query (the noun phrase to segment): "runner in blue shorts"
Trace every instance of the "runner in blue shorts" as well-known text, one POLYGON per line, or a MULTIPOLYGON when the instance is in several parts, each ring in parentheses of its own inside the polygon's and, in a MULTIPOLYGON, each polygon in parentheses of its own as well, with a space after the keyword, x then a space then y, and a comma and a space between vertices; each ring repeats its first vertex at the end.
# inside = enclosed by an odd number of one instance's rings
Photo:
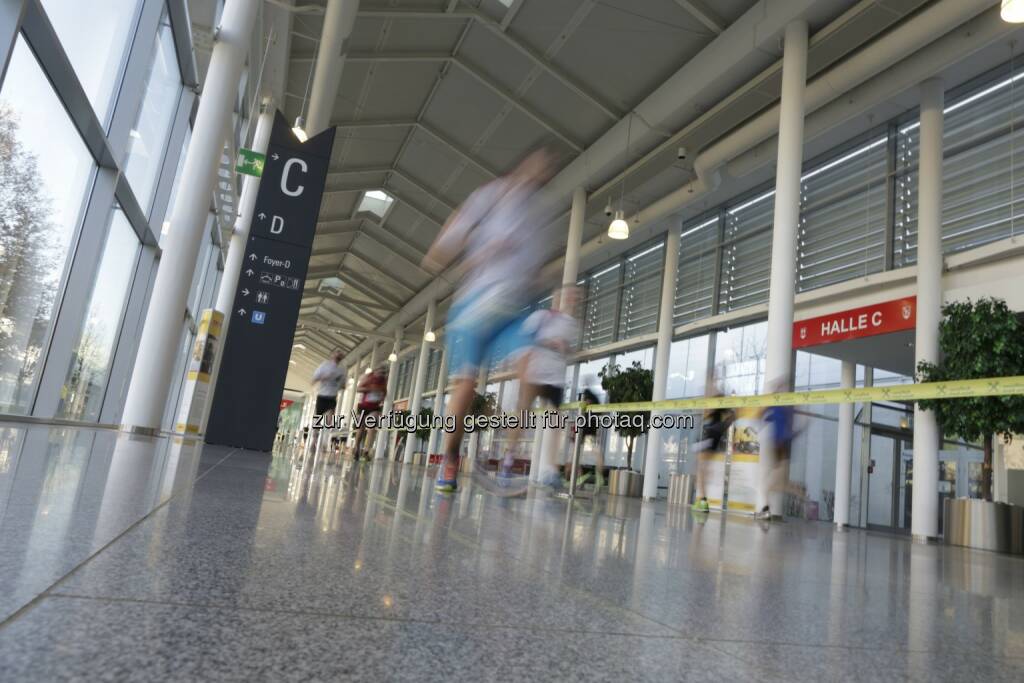
POLYGON ((437 273, 461 253, 466 270, 449 311, 447 328, 451 374, 455 384, 448 408, 456 427, 446 435, 443 459, 438 473, 437 488, 442 491, 455 491, 459 466, 459 454, 464 431, 464 420, 472 403, 480 365, 497 357, 509 357, 530 344, 530 338, 521 331, 525 308, 538 290, 539 272, 546 259, 549 242, 539 234, 548 223, 544 204, 539 192, 552 173, 552 157, 546 149, 540 149, 529 154, 509 173, 477 189, 447 222, 424 259, 424 267, 437 273))

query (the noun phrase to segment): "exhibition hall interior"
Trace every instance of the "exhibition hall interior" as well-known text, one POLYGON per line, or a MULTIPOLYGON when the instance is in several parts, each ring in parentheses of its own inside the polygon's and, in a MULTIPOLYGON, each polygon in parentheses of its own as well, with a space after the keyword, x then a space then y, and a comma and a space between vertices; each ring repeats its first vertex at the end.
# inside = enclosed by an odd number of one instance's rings
POLYGON ((1024 681, 1024 148, 1024 0, 0 0, 0 679, 5 681, 436 680, 1024 681))

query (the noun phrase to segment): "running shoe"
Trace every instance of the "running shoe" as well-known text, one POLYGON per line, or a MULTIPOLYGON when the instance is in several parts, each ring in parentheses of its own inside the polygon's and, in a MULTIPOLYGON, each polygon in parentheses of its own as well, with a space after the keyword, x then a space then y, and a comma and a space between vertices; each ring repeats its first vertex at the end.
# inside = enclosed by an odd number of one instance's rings
POLYGON ((457 478, 459 470, 459 459, 445 457, 438 469, 438 478, 435 485, 435 489, 440 492, 447 493, 452 493, 456 491, 458 487, 457 478))
POLYGON ((769 506, 764 506, 762 510, 756 513, 755 515, 756 519, 768 521, 772 518, 771 512, 769 506))
POLYGON ((579 477, 577 481, 577 485, 582 487, 584 485, 590 480, 591 474, 588 472, 583 474, 579 477))
POLYGON ((552 472, 541 480, 542 485, 551 488, 554 492, 558 492, 564 488, 564 482, 559 472, 552 472))
POLYGON ((709 512, 710 508, 708 502, 706 498, 702 498, 697 501, 695 501, 692 507, 693 510, 699 512, 709 512))

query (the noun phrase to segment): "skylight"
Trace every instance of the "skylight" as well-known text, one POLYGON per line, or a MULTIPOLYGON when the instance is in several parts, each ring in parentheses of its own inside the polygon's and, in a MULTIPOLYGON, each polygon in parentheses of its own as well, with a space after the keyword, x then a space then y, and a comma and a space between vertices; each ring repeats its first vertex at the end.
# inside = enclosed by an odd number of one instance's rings
POLYGON ((373 190, 365 192, 357 208, 357 212, 368 212, 373 214, 380 218, 384 217, 394 200, 394 198, 381 190, 373 190))

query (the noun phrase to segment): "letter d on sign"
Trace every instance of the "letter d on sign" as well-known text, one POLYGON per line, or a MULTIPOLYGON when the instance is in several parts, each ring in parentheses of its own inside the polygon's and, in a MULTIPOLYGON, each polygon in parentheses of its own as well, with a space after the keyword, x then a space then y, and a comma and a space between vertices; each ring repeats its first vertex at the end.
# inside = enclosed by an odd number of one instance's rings
POLYGON ((275 215, 272 218, 271 225, 269 231, 272 234, 282 234, 284 226, 284 221, 282 217, 275 215))
POLYGON ((304 186, 300 184, 294 190, 288 189, 288 180, 291 169, 293 165, 299 165, 302 173, 308 173, 308 166, 304 160, 297 158, 290 158, 285 164, 282 172, 281 181, 281 189, 284 194, 293 197, 298 197, 304 192, 304 186))

